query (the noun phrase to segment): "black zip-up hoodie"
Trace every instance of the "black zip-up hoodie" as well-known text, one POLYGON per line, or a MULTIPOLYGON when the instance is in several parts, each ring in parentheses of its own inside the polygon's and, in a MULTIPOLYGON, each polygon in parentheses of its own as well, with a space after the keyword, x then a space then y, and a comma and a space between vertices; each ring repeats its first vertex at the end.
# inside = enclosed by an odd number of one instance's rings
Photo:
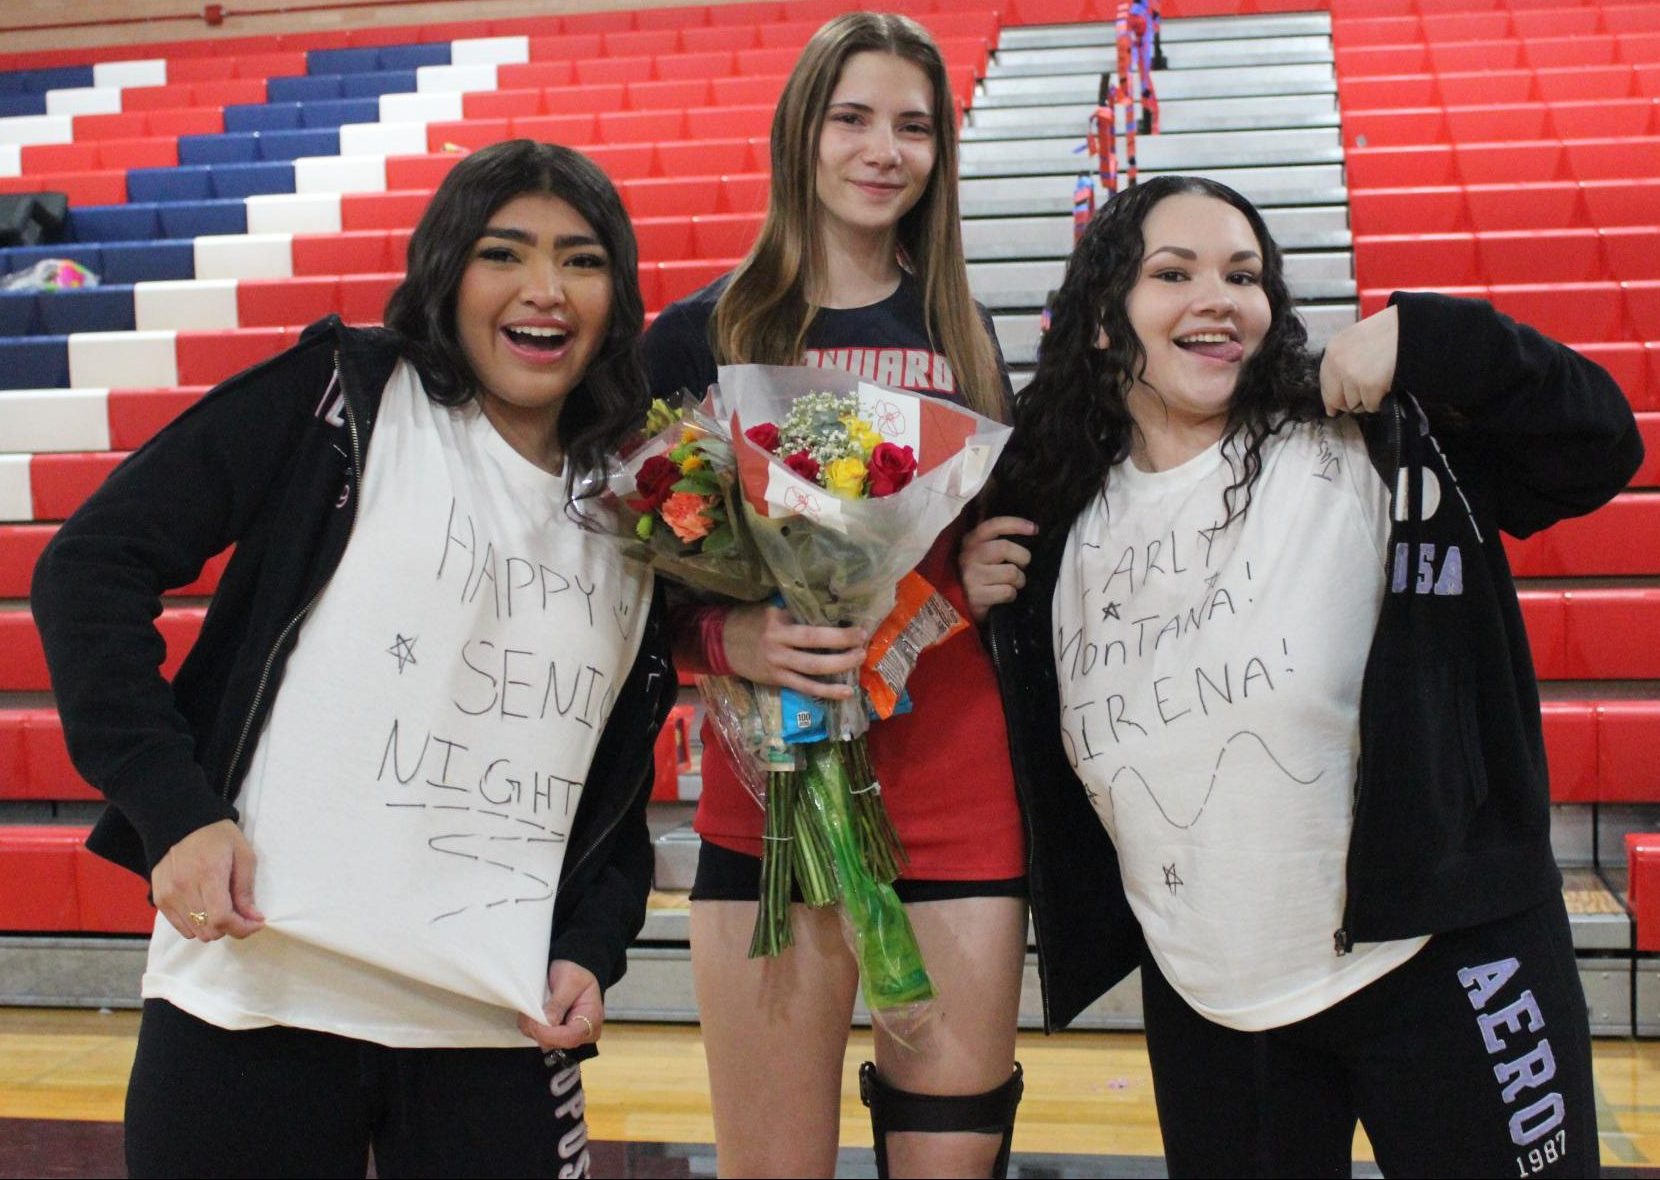
MULTIPOLYGON (((400 355, 399 338, 385 329, 353 329, 331 316, 307 329, 297 346, 222 383, 126 460, 60 529, 35 567, 31 598, 70 752, 78 771, 111 802, 87 841, 92 851, 145 876, 180 838, 214 821, 236 818, 234 802, 302 622, 332 575, 349 541, 382 391, 400 355), (159 673, 165 646, 154 625, 164 590, 191 583, 209 558, 235 544, 197 641, 170 685, 159 673)), ((659 602, 654 601, 639 651, 597 747, 571 832, 556 900, 551 958, 577 961, 608 987, 624 974, 626 948, 643 924, 653 860, 645 816, 653 767, 652 743, 676 692, 659 602)))
MULTIPOLYGON (((1641 464, 1642 446, 1633 415, 1619 387, 1600 367, 1477 301, 1397 292, 1400 334, 1393 392, 1383 411, 1361 421, 1371 458, 1393 495, 1385 594, 1364 673, 1354 820, 1348 853, 1343 927, 1333 932, 1334 953, 1346 953, 1355 942, 1403 938, 1480 925, 1540 904, 1561 886, 1549 838, 1549 796, 1536 683, 1520 608, 1499 533, 1525 537, 1563 518, 1592 511, 1620 490, 1641 464), (1426 506, 1426 481, 1439 502, 1426 506)), ((1051 604, 1069 529, 1057 527, 1037 542, 1021 595, 990 613, 987 638, 1003 692, 1015 777, 1027 826, 1030 892, 1047 1029, 1062 1028, 1140 962, 1141 935, 1124 894, 1115 852, 1061 746, 1051 604)))

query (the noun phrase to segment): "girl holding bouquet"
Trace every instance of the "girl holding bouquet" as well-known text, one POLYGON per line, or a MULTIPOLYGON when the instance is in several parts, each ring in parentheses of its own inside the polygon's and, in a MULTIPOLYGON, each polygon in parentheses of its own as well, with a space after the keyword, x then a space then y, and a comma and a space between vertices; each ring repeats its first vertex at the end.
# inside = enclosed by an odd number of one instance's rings
MULTIPOLYGON (((1003 420, 1008 381, 987 318, 969 296, 956 193, 955 108, 937 45, 905 16, 853 13, 831 20, 810 40, 787 83, 773 124, 771 205, 756 244, 736 271, 665 310, 646 335, 647 368, 654 394, 702 393, 723 363, 800 364, 850 370, 870 380, 956 401, 988 417, 1003 420)), ((924 653, 909 681, 913 712, 874 724, 867 737, 875 771, 910 864, 896 884, 938 993, 937 1018, 905 1044, 877 1026, 875 1067, 863 1077, 883 1176, 1003 1175, 1020 1088, 1014 1041, 1025 944, 1024 850, 995 679, 978 635, 969 628, 924 653)), ((774 958, 748 958, 757 912, 764 815, 706 729, 697 828, 703 840, 690 908, 693 963, 710 1076, 720 1172, 729 1176, 830 1176, 837 1152, 842 1065, 859 973, 834 910, 793 905, 795 945, 774 958)), ((676 618, 676 659, 682 670, 728 673, 824 698, 846 698, 853 690, 827 681, 859 667, 867 637, 858 630, 797 625, 780 608, 752 606, 683 610, 676 618)), ((917 571, 966 614, 954 556, 963 531, 955 526, 943 534, 917 571)))
POLYGON ((1031 840, 1034 909, 1049 1009, 1061 1026, 1138 964, 1161 1129, 1172 1175, 1347 1176, 1357 1118, 1387 1175, 1596 1175, 1598 1148, 1587 1014, 1554 857, 1537 687, 1500 532, 1523 536, 1601 505, 1637 470, 1643 449, 1625 396, 1601 368, 1478 301, 1402 291, 1381 311, 1337 334, 1317 364, 1262 217, 1242 196, 1210 180, 1166 175, 1121 192, 1094 219, 1071 258, 1035 379, 1020 400, 1000 484, 1009 507, 1041 526, 1015 560, 991 538, 966 557, 972 595, 990 614, 1031 840))
POLYGON ((407 277, 388 302, 385 330, 320 321, 290 350, 223 383, 124 463, 59 531, 36 570, 32 600, 75 764, 112 804, 88 841, 95 851, 147 877, 159 911, 143 983, 144 1012, 126 1110, 127 1158, 132 1176, 364 1175, 371 1149, 379 1175, 586 1175, 580 1068, 603 1026, 604 998, 643 919, 652 861, 645 817, 652 741, 674 690, 649 576, 580 524, 591 477, 647 404, 636 344, 643 317, 633 232, 610 181, 572 150, 518 140, 461 159, 438 190, 410 240, 407 277), (190 584, 210 556, 236 545, 199 639, 171 685, 157 672, 164 650, 153 623, 163 589, 190 584))

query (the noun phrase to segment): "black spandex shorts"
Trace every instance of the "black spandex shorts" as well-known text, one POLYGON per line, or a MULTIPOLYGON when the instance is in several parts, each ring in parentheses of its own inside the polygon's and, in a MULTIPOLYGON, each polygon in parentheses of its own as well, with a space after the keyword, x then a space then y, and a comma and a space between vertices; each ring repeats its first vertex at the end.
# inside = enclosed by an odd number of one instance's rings
MULTIPOLYGON (((690 894, 690 900, 758 901, 761 859, 733 851, 704 839, 701 843, 695 879, 690 894)), ((1026 881, 1024 876, 997 880, 925 880, 902 878, 892 885, 901 902, 907 904, 981 897, 1027 897, 1026 881)), ((792 884, 792 900, 799 903, 802 899, 798 889, 792 884)))

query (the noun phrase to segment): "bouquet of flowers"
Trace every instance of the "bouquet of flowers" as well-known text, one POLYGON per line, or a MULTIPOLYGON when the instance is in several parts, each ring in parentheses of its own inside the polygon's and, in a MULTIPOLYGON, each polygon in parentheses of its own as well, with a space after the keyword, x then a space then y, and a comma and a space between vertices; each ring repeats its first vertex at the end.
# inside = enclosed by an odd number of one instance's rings
POLYGON ((731 443, 722 425, 709 416, 709 404, 671 409, 659 398, 648 413, 646 429, 650 436, 610 478, 605 502, 615 514, 619 536, 628 554, 673 580, 708 593, 741 601, 755 601, 773 594, 774 584, 749 534, 744 518, 730 509, 736 475, 731 443))
POLYGON ((891 887, 905 856, 886 814, 862 739, 873 710, 882 717, 901 706, 903 683, 920 649, 965 625, 939 596, 909 573, 988 477, 1009 429, 944 401, 892 390, 835 370, 765 366, 721 367, 712 412, 729 426, 739 499, 728 502, 728 518, 742 520, 785 605, 802 623, 864 626, 878 637, 859 679, 867 691, 846 702, 827 702, 745 687, 753 704, 737 739, 721 719, 744 710, 719 707, 730 686, 710 684, 705 695, 725 744, 759 752, 766 771, 762 797, 766 811, 761 903, 750 955, 773 955, 790 944, 789 885, 795 879, 809 905, 844 904, 869 1008, 880 1017, 927 1001, 933 992, 907 919, 891 887), (892 616, 904 588, 905 610, 892 616))

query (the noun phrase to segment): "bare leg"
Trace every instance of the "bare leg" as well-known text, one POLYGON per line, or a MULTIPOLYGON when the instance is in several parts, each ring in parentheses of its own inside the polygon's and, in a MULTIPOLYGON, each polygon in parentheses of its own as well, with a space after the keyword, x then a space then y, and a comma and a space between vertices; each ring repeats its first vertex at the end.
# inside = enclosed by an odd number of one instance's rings
POLYGON ((796 944, 773 960, 746 958, 758 906, 754 901, 696 901, 691 903, 691 944, 695 984, 710 1080, 717 1149, 717 1171, 723 1177, 832 1177, 838 1146, 842 1072, 858 968, 843 938, 838 911, 791 906, 796 944))
MULTIPOLYGON (((1004 1085, 1013 1070, 1018 1009, 1026 945, 1026 904, 1020 898, 986 897, 912 904, 906 907, 938 994, 933 1017, 906 1047, 877 1027, 876 1042, 877 1070, 888 1084, 910 1092, 934 1095, 978 1095, 1004 1085)), ((887 1135, 890 1174, 894 1177, 988 1177, 1001 1147, 1001 1138, 989 1134, 897 1132, 887 1135)))

